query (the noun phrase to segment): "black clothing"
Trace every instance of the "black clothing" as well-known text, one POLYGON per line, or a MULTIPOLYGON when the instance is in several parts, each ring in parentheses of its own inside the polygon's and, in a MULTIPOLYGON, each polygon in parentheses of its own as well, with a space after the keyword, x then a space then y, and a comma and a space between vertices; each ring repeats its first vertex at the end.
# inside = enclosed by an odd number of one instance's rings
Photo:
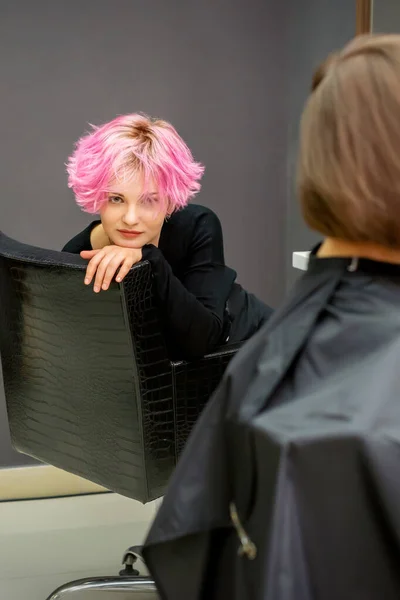
POLYGON ((216 393, 203 412, 187 444, 144 547, 144 557, 164 600, 353 600, 397 600, 400 596, 399 554, 400 542, 400 490, 399 465, 400 427, 400 267, 375 261, 311 257, 308 272, 299 280, 289 300, 232 360, 216 393), (242 557, 237 553, 241 546, 246 551, 242 557), (235 510, 244 530, 238 527, 235 510), (246 546, 245 533, 251 541, 246 546))
MULTIPOLYGON (((165 328, 167 343, 170 349, 170 354, 182 357, 203 356, 228 340, 232 343, 247 339, 256 332, 273 311, 252 295, 235 283, 236 272, 225 265, 221 224, 214 212, 207 208, 198 205, 190 204, 184 209, 173 214, 163 226, 158 247, 147 245, 143 247, 143 260, 148 260, 152 266, 159 307, 165 328)), ((65 245, 63 251, 74 253, 92 249, 90 239, 91 230, 101 221, 95 221, 65 245)))

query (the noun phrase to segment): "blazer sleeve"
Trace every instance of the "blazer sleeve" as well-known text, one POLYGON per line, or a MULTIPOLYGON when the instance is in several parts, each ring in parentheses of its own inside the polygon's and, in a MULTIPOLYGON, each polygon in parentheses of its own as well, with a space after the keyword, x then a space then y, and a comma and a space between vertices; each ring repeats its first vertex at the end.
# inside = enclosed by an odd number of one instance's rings
POLYGON ((143 260, 148 260, 152 266, 156 291, 168 336, 187 358, 193 358, 203 356, 214 349, 223 342, 224 314, 227 300, 236 277, 236 272, 225 266, 224 261, 222 228, 218 217, 211 211, 201 215, 195 224, 189 245, 185 271, 180 279, 175 276, 169 264, 159 249, 151 244, 143 247, 143 260))

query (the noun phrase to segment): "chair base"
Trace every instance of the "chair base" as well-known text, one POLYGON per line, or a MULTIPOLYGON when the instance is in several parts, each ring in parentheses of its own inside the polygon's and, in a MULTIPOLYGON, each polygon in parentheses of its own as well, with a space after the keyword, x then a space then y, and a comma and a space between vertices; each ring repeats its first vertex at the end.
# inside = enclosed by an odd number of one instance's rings
POLYGON ((132 595, 132 600, 159 600, 159 596, 156 589, 154 582, 150 577, 122 577, 111 576, 107 577, 102 577, 88 578, 74 581, 63 585, 53 592, 46 600, 94 600, 95 598, 99 600, 110 600, 115 597, 117 593, 123 593, 132 595), (107 592, 114 595, 107 597, 107 592))
POLYGON ((142 553, 142 546, 132 546, 127 549, 124 554, 122 561, 124 568, 118 573, 122 577, 136 577, 140 575, 139 571, 133 568, 139 558, 144 564, 142 553))

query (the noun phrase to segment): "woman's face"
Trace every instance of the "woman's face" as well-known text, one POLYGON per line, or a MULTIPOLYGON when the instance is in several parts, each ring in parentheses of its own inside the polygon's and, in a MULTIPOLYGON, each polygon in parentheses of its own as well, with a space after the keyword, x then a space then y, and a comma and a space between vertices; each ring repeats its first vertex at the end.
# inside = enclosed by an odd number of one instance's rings
POLYGON ((139 177, 124 183, 116 183, 112 185, 106 202, 99 213, 105 233, 113 244, 124 247, 139 249, 148 244, 158 245, 161 231, 166 215, 166 211, 160 204, 155 184, 149 184, 147 193, 143 195, 143 184, 139 177))

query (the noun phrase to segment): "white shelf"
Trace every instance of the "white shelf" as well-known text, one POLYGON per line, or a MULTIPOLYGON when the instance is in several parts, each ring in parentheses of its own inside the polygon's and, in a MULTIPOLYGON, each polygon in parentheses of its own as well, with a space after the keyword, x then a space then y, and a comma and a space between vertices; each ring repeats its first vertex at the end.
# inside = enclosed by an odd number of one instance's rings
POLYGON ((294 252, 292 256, 292 266, 297 269, 303 270, 307 270, 310 252, 294 252))

